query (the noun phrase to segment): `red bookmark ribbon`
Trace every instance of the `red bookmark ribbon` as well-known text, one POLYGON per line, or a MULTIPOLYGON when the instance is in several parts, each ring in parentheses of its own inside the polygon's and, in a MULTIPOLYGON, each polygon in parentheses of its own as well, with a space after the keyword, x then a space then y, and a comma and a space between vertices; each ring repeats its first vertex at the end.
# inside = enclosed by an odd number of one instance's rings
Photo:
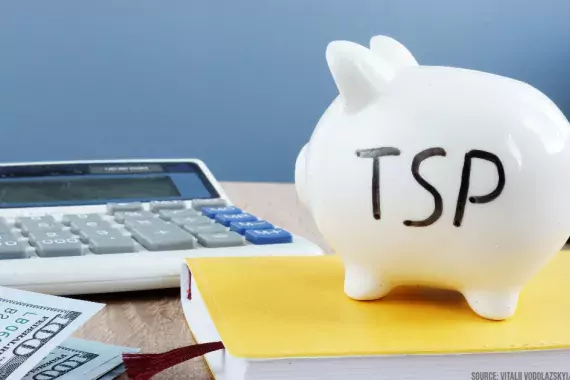
POLYGON ((123 354, 123 362, 125 366, 127 374, 131 380, 149 380, 155 375, 167 369, 186 361, 224 348, 223 342, 212 342, 192 345, 171 350, 163 353, 151 354, 123 354))

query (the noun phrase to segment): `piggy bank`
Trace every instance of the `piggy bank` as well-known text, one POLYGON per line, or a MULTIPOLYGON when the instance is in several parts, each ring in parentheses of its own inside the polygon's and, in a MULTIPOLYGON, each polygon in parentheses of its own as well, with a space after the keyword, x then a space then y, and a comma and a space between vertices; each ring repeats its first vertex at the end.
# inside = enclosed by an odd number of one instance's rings
POLYGON ((296 161, 295 182, 299 198, 308 210, 321 234, 342 260, 345 272, 344 291, 349 298, 362 301, 380 299, 396 287, 403 285, 438 287, 459 291, 475 314, 490 320, 505 320, 515 313, 520 293, 526 283, 562 249, 570 233, 570 176, 569 123, 557 106, 544 94, 524 82, 484 72, 458 68, 420 65, 406 47, 390 37, 376 36, 371 39, 370 48, 346 41, 331 42, 326 49, 326 59, 339 93, 321 117, 307 144, 302 148, 296 161))

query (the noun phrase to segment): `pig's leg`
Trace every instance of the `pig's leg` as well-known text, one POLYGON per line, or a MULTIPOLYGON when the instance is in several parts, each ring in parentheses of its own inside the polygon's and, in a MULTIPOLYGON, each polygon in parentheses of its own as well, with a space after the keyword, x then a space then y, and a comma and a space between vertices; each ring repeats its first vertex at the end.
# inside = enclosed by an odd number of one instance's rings
POLYGON ((507 291, 492 291, 488 290, 484 291, 474 290, 467 291, 463 293, 471 309, 481 317, 492 320, 504 320, 514 315, 517 307, 519 295, 519 289, 513 290, 512 289, 507 291))
POLYGON ((363 265, 353 265, 347 264, 345 271, 345 276, 344 291, 349 297, 358 300, 373 300, 381 298, 388 294, 392 288, 383 280, 381 274, 373 268, 370 268, 363 265))

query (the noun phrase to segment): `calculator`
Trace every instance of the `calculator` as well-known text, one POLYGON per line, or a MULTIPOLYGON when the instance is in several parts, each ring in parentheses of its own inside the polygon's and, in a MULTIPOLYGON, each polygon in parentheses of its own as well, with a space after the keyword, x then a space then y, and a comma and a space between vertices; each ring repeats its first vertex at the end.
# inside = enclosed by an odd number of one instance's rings
POLYGON ((156 160, 135 159, 129 160, 70 161, 0 164, 0 285, 26 290, 57 295, 90 294, 178 287, 184 258, 269 255, 319 255, 324 253, 318 245, 235 206, 225 193, 204 162, 198 159, 174 159, 156 160))

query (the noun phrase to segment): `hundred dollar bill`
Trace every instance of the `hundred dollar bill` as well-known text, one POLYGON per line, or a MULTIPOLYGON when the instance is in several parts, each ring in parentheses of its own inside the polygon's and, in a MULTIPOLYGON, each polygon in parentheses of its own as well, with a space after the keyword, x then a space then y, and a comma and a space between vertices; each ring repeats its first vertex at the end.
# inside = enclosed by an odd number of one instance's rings
POLYGON ((113 380, 120 376, 121 375, 126 372, 126 368, 125 368, 124 364, 121 364, 103 376, 96 380, 113 380))
POLYGON ((53 350, 21 380, 80 380, 99 379, 103 376, 122 364, 122 353, 127 352, 137 352, 140 350, 134 348, 111 345, 98 342, 74 338, 69 338, 53 350))
POLYGON ((0 380, 20 380, 36 365, 54 349, 95 314, 103 308, 104 304, 83 301, 19 290, 10 288, 0 287, 0 380))
POLYGON ((123 363, 122 353, 136 353, 141 352, 139 348, 126 347, 118 346, 111 346, 114 347, 115 352, 119 351, 118 355, 103 365, 91 371, 86 373, 86 378, 101 380, 108 379, 113 379, 121 375, 125 370, 123 363))

